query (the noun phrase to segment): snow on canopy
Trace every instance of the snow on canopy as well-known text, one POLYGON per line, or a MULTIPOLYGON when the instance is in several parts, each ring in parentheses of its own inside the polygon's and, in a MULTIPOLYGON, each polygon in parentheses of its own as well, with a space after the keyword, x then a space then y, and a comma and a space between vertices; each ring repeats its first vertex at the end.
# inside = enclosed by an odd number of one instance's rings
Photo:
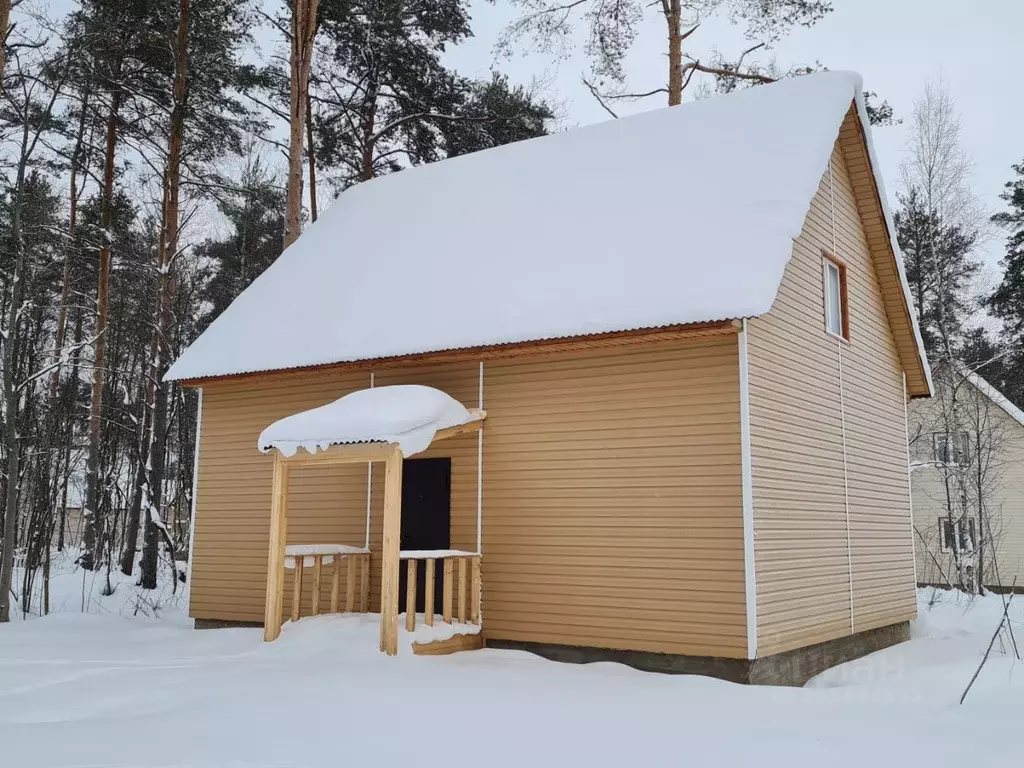
POLYGON ((472 347, 757 316, 769 310, 851 102, 856 102, 867 131, 860 77, 852 72, 825 72, 495 148, 407 170, 355 186, 346 192, 188 348, 167 374, 168 379, 192 379, 472 347))
POLYGON ((280 419, 263 430, 258 439, 258 448, 264 453, 276 448, 285 456, 293 456, 300 447, 312 453, 336 444, 378 442, 397 443, 405 457, 426 450, 439 430, 468 423, 477 417, 452 397, 440 390, 422 385, 394 385, 361 390, 346 395, 331 403, 280 419))

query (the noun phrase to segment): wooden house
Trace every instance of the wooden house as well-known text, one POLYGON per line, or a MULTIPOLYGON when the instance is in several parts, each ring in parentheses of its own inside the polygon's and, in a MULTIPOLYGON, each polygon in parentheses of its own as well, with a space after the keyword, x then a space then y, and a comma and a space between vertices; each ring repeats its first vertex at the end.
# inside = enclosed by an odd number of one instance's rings
MULTIPOLYGON (((646 669, 704 673, 750 682, 801 682, 824 667, 902 639, 916 608, 906 423, 907 400, 930 395, 931 380, 873 154, 859 76, 833 71, 458 157, 350 188, 174 364, 168 376, 201 390, 201 420, 190 576, 190 612, 198 625, 263 622, 268 640, 277 636, 283 619, 336 610, 380 612, 382 651, 398 650, 401 611, 410 630, 424 621, 474 627, 447 647, 516 647, 567 660, 615 659, 646 669), (293 433, 292 456, 256 440, 269 425, 352 394, 397 385, 424 385, 449 395, 466 409, 457 419, 406 422, 437 436, 424 451, 407 454, 389 430, 337 422, 338 433, 293 433)), ((322 426, 315 416, 289 423, 322 426)), ((376 400, 359 395, 370 414, 376 400)))
POLYGON ((936 397, 914 402, 909 410, 909 425, 917 580, 922 585, 1024 591, 1024 429, 1024 413, 976 372, 966 371, 944 371, 935 381, 936 397))

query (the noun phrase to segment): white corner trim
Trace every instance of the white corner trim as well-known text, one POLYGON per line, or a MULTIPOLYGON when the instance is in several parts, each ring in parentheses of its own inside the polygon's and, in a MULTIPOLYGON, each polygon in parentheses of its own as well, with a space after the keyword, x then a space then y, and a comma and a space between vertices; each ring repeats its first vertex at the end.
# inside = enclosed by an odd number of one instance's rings
MULTIPOLYGON (((372 500, 372 483, 373 471, 372 473, 373 462, 367 462, 367 483, 366 506, 365 535, 364 548, 369 551, 370 545, 371 522, 372 500)), ((375 379, 374 372, 370 372, 370 388, 374 389, 375 379)))
MULTIPOLYGON (((478 430, 477 463, 477 530, 476 553, 482 555, 482 492, 483 470, 482 466, 484 426, 478 430)), ((479 410, 484 410, 484 363, 480 360, 478 378, 478 406, 479 410)))
POLYGON ((744 550, 745 591, 747 639, 747 658, 752 660, 757 657, 758 630, 757 626, 754 516, 751 442, 749 404, 749 378, 747 340, 747 320, 743 319, 741 331, 738 335, 741 439, 742 507, 744 550))
POLYGON ((918 582, 918 566, 916 558, 916 542, 913 507, 911 458, 909 444, 909 428, 908 405, 909 397, 906 372, 903 371, 903 390, 907 467, 908 497, 910 525, 910 533, 914 570, 914 590, 916 590, 918 582))
POLYGON ((852 555, 852 539, 850 517, 847 440, 845 406, 845 389, 843 371, 843 343, 837 338, 838 369, 840 406, 841 434, 842 440, 845 519, 847 544, 850 615, 850 633, 855 634, 855 609, 852 555))
POLYGON ((194 559, 195 531, 199 469, 200 438, 201 432, 203 404, 203 388, 198 388, 198 398, 193 470, 192 497, 189 533, 190 537, 186 579, 187 594, 185 604, 185 615, 190 616, 192 580, 192 572, 194 559))

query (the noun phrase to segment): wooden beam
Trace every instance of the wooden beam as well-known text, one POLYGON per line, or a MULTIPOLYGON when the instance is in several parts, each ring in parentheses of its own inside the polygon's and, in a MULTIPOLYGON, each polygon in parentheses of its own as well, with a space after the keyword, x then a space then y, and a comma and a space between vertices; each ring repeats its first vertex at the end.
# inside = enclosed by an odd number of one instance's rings
POLYGON ((272 641, 279 636, 283 619, 284 566, 287 526, 287 505, 289 472, 288 467, 281 462, 279 456, 275 454, 272 485, 270 534, 265 604, 264 641, 272 641))
POLYGON ((360 577, 360 612, 368 612, 370 601, 370 579, 371 555, 368 553, 360 557, 360 566, 361 570, 360 577))
POLYGON ((416 593, 417 589, 416 580, 416 567, 417 561, 413 559, 408 559, 407 564, 406 614, 406 630, 412 633, 415 629, 416 619, 416 593))
POLYGON ((470 615, 470 623, 475 624, 480 624, 481 590, 481 563, 480 558, 476 558, 472 561, 471 568, 471 592, 470 615))
MULTIPOLYGON (((326 450, 311 454, 303 450, 299 450, 293 455, 289 457, 281 456, 281 461, 292 466, 327 466, 339 464, 386 461, 396 447, 392 443, 374 442, 372 443, 344 444, 331 446, 326 450)), ((279 456, 279 451, 274 453, 279 456)))
POLYGON ((386 462, 385 479, 382 548, 381 605, 380 650, 390 655, 398 655, 398 631, 397 627, 400 536, 403 456, 397 446, 392 446, 392 452, 386 462))
POLYGON ((459 435, 477 432, 483 427, 483 422, 486 417, 486 412, 478 409, 472 409, 470 413, 476 412, 477 418, 464 424, 439 430, 435 434, 433 441, 438 441, 459 435))
POLYGON ((443 562, 443 593, 442 598, 443 608, 442 617, 444 622, 451 623, 453 614, 452 607, 453 580, 454 572, 454 560, 446 557, 443 562))
POLYGON ((458 619, 459 623, 466 623, 467 615, 467 559, 461 558, 458 562, 458 619))
POLYGON ((434 622, 435 577, 436 560, 432 557, 425 560, 425 582, 424 591, 425 613, 425 622, 427 626, 433 626, 434 622))
POLYGON ((293 591, 291 611, 291 621, 298 621, 301 616, 301 599, 304 563, 304 556, 298 556, 294 558, 295 564, 293 583, 293 591))
POLYGON ((311 603, 311 615, 315 616, 319 615, 320 610, 320 596, 322 573, 322 555, 314 555, 314 568, 311 603))
POLYGON ((341 556, 335 556, 333 562, 331 597, 331 613, 337 613, 339 606, 340 580, 342 561, 341 556))
POLYGON ((350 555, 346 557, 347 568, 346 579, 346 597, 345 608, 346 612, 353 612, 355 608, 355 587, 356 575, 355 571, 356 563, 356 558, 350 555))
POLYGON ((446 655, 462 651, 483 649, 484 645, 484 638, 479 634, 462 634, 453 636, 444 640, 438 640, 427 642, 414 642, 412 647, 414 655, 446 655))

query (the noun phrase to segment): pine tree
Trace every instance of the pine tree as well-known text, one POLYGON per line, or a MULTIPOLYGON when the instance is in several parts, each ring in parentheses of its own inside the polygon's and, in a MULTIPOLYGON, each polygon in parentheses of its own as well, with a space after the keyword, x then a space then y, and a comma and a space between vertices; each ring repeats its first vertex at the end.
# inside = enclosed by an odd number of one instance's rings
POLYGON ((967 324, 975 308, 969 288, 981 265, 971 257, 976 235, 964 232, 959 226, 946 224, 935 210, 928 211, 917 189, 913 187, 907 195, 898 196, 900 206, 895 215, 896 231, 917 313, 917 318, 928 355, 932 359, 947 357, 947 344, 955 351, 962 347, 967 324))
POLYGON ((996 316, 1003 321, 1008 336, 1016 346, 1024 345, 1024 162, 1013 166, 1016 179, 1006 183, 1001 199, 1007 203, 1009 210, 998 212, 991 220, 1008 231, 1005 255, 1000 264, 1004 271, 1002 281, 986 302, 996 316))
POLYGON ((281 254, 284 225, 285 195, 278 181, 270 176, 258 155, 250 151, 235 192, 218 199, 218 209, 228 222, 230 233, 224 239, 207 239, 195 248, 199 262, 209 264, 209 276, 201 295, 211 308, 199 321, 198 331, 204 329, 257 277, 281 254))

